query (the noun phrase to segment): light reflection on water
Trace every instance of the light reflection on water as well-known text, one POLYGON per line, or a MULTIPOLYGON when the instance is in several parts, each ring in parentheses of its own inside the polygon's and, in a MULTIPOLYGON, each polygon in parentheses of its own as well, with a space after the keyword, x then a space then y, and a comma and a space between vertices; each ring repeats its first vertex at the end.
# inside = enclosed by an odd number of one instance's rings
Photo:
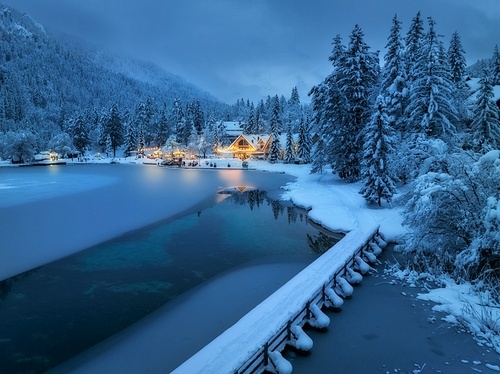
MULTIPOLYGON (((251 189, 244 193, 234 192, 217 195, 223 202, 212 207, 166 224, 161 223, 120 237, 22 275, 3 283, 0 305, 0 320, 10 322, 0 325, 0 361, 7 372, 35 371, 43 372, 119 331, 163 305, 181 293, 222 272, 258 258, 277 257, 287 261, 295 256, 309 256, 312 262, 322 250, 318 243, 325 243, 324 234, 308 223, 305 212, 271 199, 262 191, 251 189)), ((336 241, 329 236, 328 248, 336 241)))

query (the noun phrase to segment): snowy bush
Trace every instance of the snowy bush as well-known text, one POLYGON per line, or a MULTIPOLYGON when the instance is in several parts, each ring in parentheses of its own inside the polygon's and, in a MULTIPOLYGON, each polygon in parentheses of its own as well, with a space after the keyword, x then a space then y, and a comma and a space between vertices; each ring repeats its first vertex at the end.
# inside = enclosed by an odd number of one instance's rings
POLYGON ((21 162, 30 162, 36 152, 37 140, 34 134, 29 131, 24 131, 14 132, 10 131, 0 136, 0 154, 3 159, 21 162))
POLYGON ((400 246, 411 255, 413 267, 425 269, 430 268, 437 272, 444 272, 466 279, 473 280, 484 274, 494 272, 493 277, 498 279, 500 233, 499 207, 500 165, 499 151, 491 151, 473 164, 464 154, 430 158, 426 162, 426 172, 414 181, 411 192, 405 196, 405 224, 412 230, 405 238, 404 244, 400 246))

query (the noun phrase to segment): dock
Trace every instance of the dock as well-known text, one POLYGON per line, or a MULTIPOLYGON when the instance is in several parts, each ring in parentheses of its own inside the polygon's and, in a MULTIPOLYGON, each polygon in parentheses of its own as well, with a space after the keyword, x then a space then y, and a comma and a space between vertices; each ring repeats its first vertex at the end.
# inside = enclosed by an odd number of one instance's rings
POLYGON ((375 225, 368 228, 354 230, 348 234, 338 243, 242 318, 234 325, 177 368, 173 373, 179 374, 188 373, 260 373, 267 372, 283 374, 291 373, 293 369, 291 363, 284 358, 281 352, 288 347, 306 352, 312 348, 313 342, 302 328, 306 325, 319 329, 326 328, 330 322, 329 317, 322 312, 321 308, 340 308, 344 301, 351 296, 354 290, 352 285, 361 282, 364 274, 368 273, 371 264, 376 262, 386 243, 379 233, 379 227, 375 225))

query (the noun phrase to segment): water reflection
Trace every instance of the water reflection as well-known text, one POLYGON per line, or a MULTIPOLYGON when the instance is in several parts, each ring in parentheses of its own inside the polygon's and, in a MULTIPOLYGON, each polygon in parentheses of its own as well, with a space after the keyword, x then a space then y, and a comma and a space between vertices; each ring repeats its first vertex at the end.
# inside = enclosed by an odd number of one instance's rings
POLYGON ((313 234, 307 233, 307 242, 310 249, 317 254, 322 254, 329 250, 332 246, 342 238, 343 234, 330 232, 318 225, 307 219, 307 211, 301 209, 292 205, 287 206, 285 202, 272 199, 269 198, 265 191, 258 190, 252 187, 241 186, 223 190, 219 194, 229 195, 232 201, 240 205, 247 205, 251 210, 263 204, 267 204, 271 207, 274 219, 277 220, 286 213, 287 221, 290 225, 298 222, 305 222, 313 226, 318 231, 313 234))
POLYGON ((251 261, 268 259, 287 261, 297 256, 313 261, 331 245, 329 233, 308 221, 306 211, 295 208, 290 204, 270 199, 264 191, 242 186, 222 191, 217 195, 225 198, 220 204, 172 222, 160 222, 147 228, 136 231, 0 283, 0 320, 8 322, 0 324, 0 372, 43 372, 118 332, 190 289, 212 277, 251 261))

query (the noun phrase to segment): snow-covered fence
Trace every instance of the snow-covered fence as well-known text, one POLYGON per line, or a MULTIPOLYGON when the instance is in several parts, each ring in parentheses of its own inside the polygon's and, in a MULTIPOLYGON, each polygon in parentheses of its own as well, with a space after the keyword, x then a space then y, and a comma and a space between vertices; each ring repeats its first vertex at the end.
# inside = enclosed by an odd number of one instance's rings
POLYGON ((329 325, 329 317, 321 311, 322 306, 341 307, 344 298, 349 297, 353 291, 352 284, 362 281, 362 274, 369 272, 370 264, 374 262, 386 244, 379 234, 377 225, 367 228, 354 230, 346 235, 343 239, 242 318, 235 324, 176 369, 173 373, 259 373, 264 371, 280 373, 291 373, 292 365, 280 354, 287 345, 306 351, 312 348, 313 342, 302 328, 307 324, 316 328, 323 328, 329 325))

